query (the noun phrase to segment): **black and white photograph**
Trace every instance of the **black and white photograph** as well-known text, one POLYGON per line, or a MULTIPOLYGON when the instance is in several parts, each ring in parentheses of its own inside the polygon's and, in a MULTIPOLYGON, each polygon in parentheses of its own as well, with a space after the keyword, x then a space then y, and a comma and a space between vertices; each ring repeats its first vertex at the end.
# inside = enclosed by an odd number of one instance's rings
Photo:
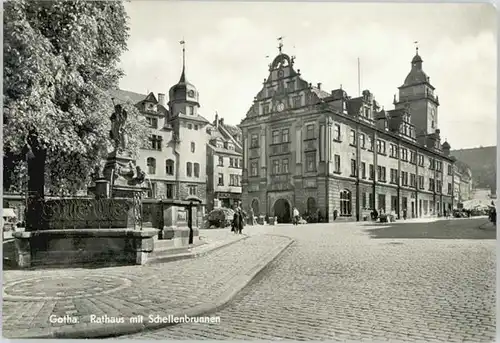
POLYGON ((2 334, 5 339, 60 339, 366 341, 491 342, 496 340, 497 72, 497 9, 487 3, 168 1, 7 0, 3 2, 3 162, 2 214, 3 256, 2 334))

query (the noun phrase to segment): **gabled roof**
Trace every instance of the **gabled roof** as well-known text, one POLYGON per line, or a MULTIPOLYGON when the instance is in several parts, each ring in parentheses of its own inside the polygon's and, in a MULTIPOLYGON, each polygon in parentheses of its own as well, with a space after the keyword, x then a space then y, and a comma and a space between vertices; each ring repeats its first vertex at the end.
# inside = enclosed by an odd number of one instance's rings
POLYGON ((144 94, 137 93, 120 89, 116 89, 108 91, 112 97, 121 102, 130 102, 134 104, 136 104, 144 100, 145 100, 148 95, 144 94))
POLYGON ((313 93, 317 95, 320 99, 324 99, 331 96, 331 94, 320 89, 316 87, 312 87, 311 90, 313 93))

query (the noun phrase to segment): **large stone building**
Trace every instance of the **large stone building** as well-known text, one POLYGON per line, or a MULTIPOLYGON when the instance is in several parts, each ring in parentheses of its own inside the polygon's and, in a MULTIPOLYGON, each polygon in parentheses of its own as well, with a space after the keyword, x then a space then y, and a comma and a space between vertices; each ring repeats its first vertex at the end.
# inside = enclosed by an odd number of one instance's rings
POLYGON ((169 89, 169 100, 166 104, 165 95, 160 93, 157 98, 153 93, 141 94, 120 90, 113 91, 113 95, 116 100, 124 102, 129 101, 133 103, 146 118, 150 126, 150 134, 148 146, 141 149, 137 164, 146 172, 148 185, 150 189, 147 196, 153 198, 185 199, 189 196, 196 196, 206 203, 206 187, 207 177, 206 173, 207 167, 206 163, 207 145, 210 135, 207 129, 211 126, 209 121, 199 114, 199 94, 195 86, 188 82, 186 76, 184 64, 179 82, 169 89))
POLYGON ((217 114, 211 130, 211 138, 207 146, 207 209, 211 210, 215 208, 224 207, 231 208, 236 205, 241 201, 241 184, 243 157, 243 150, 241 142, 241 131, 236 127, 225 124, 223 118, 219 118, 217 114))
POLYGON ((269 73, 241 125, 244 155, 242 200, 244 209, 253 208, 255 214, 277 216, 280 223, 290 221, 292 207, 297 207, 301 214, 316 213, 325 221, 342 220, 363 220, 373 208, 383 212, 395 212, 399 217, 405 209, 408 217, 436 215, 453 208, 453 159, 449 156, 450 146, 447 142, 441 144, 437 110, 440 103, 429 80, 422 68, 422 59, 417 52, 411 62, 411 69, 394 100, 395 110, 383 110, 368 90, 363 91, 361 97, 351 98, 341 88, 327 93, 318 83, 316 87, 301 77, 300 70, 294 69, 294 58, 282 53, 280 47, 280 53, 269 66, 269 73))

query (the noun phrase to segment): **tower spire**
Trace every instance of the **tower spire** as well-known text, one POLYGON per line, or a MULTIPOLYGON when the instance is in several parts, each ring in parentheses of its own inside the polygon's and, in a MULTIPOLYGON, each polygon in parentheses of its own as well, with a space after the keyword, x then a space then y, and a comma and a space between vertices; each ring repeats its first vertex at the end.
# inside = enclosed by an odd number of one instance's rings
POLYGON ((186 82, 185 71, 185 40, 183 39, 179 42, 182 46, 182 70, 181 77, 179 83, 181 83, 186 82))
POLYGON ((418 51, 419 49, 418 45, 418 41, 415 41, 414 43, 416 47, 416 55, 418 55, 418 51))

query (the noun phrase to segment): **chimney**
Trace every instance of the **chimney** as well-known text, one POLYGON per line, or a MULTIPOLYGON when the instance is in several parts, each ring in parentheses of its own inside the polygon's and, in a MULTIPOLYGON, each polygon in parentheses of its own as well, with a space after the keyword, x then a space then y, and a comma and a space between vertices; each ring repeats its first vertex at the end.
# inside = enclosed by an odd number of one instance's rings
POLYGON ((321 83, 317 83, 317 87, 320 91, 321 89, 321 83))
POLYGON ((220 121, 220 125, 224 125, 224 118, 221 118, 220 121))
POLYGON ((215 127, 217 128, 219 124, 218 114, 216 111, 215 118, 215 127))
POLYGON ((166 107, 165 100, 165 94, 161 93, 158 93, 158 100, 159 104, 160 104, 165 107, 166 107))

